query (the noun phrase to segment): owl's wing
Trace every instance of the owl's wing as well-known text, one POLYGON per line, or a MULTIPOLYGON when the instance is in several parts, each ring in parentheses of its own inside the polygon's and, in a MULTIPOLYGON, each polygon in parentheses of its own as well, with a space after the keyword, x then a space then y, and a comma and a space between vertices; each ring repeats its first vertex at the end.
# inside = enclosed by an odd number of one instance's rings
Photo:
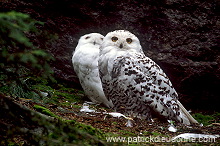
POLYGON ((190 124, 189 120, 186 116, 182 111, 175 96, 171 95, 176 92, 171 85, 170 81, 156 63, 151 60, 143 55, 134 53, 135 54, 130 54, 126 56, 117 57, 114 61, 113 67, 111 75, 112 81, 115 78, 120 79, 120 82, 117 84, 126 85, 128 97, 130 95, 137 95, 132 98, 138 98, 142 100, 143 103, 148 105, 155 112, 169 119, 175 120, 185 124, 190 124))
POLYGON ((167 76, 163 71, 154 61, 142 54, 136 54, 134 55, 138 58, 138 62, 140 66, 143 70, 145 74, 149 76, 153 82, 153 84, 157 85, 158 86, 160 90, 162 90, 168 95, 174 98, 178 98, 178 95, 171 82, 167 76))
POLYGON ((101 82, 99 75, 98 64, 99 53, 98 49, 91 48, 95 46, 91 46, 85 45, 87 46, 83 46, 75 51, 72 58, 72 61, 74 69, 79 79, 81 85, 85 93, 92 101, 97 103, 101 103, 105 104, 109 108, 113 106, 111 102, 112 101, 108 101, 104 94, 101 82))
MULTIPOLYGON (((82 77, 80 78, 86 78, 87 74, 88 75, 91 77, 97 77, 98 67, 98 61, 99 53, 97 49, 94 48, 92 48, 96 46, 91 46, 86 45, 82 46, 75 51, 72 58, 73 68, 74 66, 74 71, 82 77)), ((95 79, 94 81, 96 81, 95 79)))

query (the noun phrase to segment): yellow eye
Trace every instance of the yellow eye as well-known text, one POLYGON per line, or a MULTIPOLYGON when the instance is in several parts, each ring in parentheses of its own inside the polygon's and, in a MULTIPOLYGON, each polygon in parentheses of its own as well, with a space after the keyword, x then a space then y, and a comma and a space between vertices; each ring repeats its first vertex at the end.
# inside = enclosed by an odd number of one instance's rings
POLYGON ((113 37, 111 38, 113 42, 115 42, 119 39, 117 37, 113 37))
POLYGON ((131 38, 127 38, 126 41, 128 44, 132 43, 132 39, 131 38))

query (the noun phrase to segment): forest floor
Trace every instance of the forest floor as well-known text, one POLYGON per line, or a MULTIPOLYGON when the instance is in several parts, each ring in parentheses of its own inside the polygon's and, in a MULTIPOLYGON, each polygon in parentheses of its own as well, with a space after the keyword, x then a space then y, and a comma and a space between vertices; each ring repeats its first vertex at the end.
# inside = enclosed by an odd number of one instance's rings
MULTIPOLYGON (((82 98, 80 99, 74 100, 70 98, 66 98, 67 95, 71 96, 72 92, 71 94, 68 90, 64 90, 59 92, 59 96, 52 96, 51 98, 53 99, 56 97, 56 102, 45 102, 45 100, 50 100, 52 99, 45 98, 44 101, 38 101, 31 99, 27 99, 21 98, 15 101, 18 103, 25 106, 32 110, 39 111, 35 106, 38 105, 46 108, 53 113, 63 119, 68 120, 74 120, 78 122, 86 125, 90 125, 95 128, 100 130, 105 133, 106 139, 101 139, 107 143, 111 141, 111 144, 115 142, 121 142, 126 145, 129 144, 136 144, 140 145, 144 144, 163 145, 165 141, 167 145, 171 144, 169 141, 174 137, 180 134, 187 133, 207 134, 216 135, 220 135, 220 130, 219 117, 215 117, 215 116, 219 116, 219 113, 215 114, 214 119, 206 116, 201 117, 202 114, 198 114, 196 118, 194 114, 193 116, 199 121, 204 120, 204 126, 198 125, 190 126, 186 126, 179 124, 174 123, 175 127, 178 130, 175 132, 169 131, 170 123, 156 119, 156 118, 151 121, 147 121, 138 119, 134 119, 131 122, 132 127, 128 127, 128 120, 123 117, 114 117, 108 114, 114 111, 105 107, 101 105, 89 105, 89 109, 95 111, 89 112, 84 112, 80 110, 85 108, 84 102, 85 98, 83 92, 73 93, 82 98), (117 139, 118 136, 121 139, 117 139)), ((220 145, 220 138, 204 138, 202 139, 192 139, 191 144, 196 145, 200 144, 205 145, 220 145)), ((183 144, 189 141, 184 141, 181 144, 177 143, 172 143, 172 144, 179 145, 183 144)))
MULTIPOLYGON (((56 56, 55 68, 58 75, 65 79, 66 77, 71 78, 72 74, 71 70, 70 57, 80 35, 89 31, 99 31, 106 34, 111 28, 124 28, 124 24, 130 30, 134 30, 142 33, 138 35, 145 41, 142 42, 145 47, 149 49, 149 55, 157 59, 165 65, 170 65, 166 70, 170 72, 174 81, 182 88, 184 92, 189 93, 191 97, 196 96, 194 101, 205 101, 203 105, 218 105, 218 89, 218 75, 219 68, 217 63, 219 58, 218 53, 219 50, 216 44, 216 39, 219 33, 218 30, 217 4, 215 2, 193 1, 183 1, 178 3, 174 1, 160 2, 150 1, 145 6, 144 4, 136 7, 137 3, 131 5, 126 1, 119 5, 120 2, 102 1, 98 6, 92 1, 80 3, 72 1, 45 1, 33 2, 31 1, 5 0, 1 8, 5 11, 9 11, 14 10, 28 14, 36 20, 45 22, 44 27, 46 35, 50 34, 49 38, 52 44, 48 46, 42 36, 38 39, 33 38, 34 44, 47 46, 48 51, 56 56), (142 6, 146 7, 143 14, 137 14, 142 6), (104 9, 104 14, 100 13, 99 8, 104 9), (198 86, 193 91, 191 90, 194 85, 198 86), (130 14, 131 6, 135 6, 130 14), (209 95, 215 97, 210 100, 209 95), (91 13, 83 10, 92 10, 91 13), (112 14, 107 17, 105 13, 112 14), (211 104, 207 104, 208 101, 212 101, 211 104), (177 10, 178 5, 182 8, 177 10), (94 5, 92 8, 89 3, 94 5), (99 20, 103 20, 101 24, 99 20), (110 28, 109 24, 113 25, 110 28), (163 42, 164 44, 158 43, 163 42)), ((175 136, 185 133, 192 133, 216 135, 220 135, 220 113, 215 111, 209 111, 193 110, 192 114, 199 123, 203 123, 203 126, 199 125, 187 126, 175 123, 176 132, 169 131, 170 123, 154 118, 154 122, 135 119, 131 122, 133 127, 128 127, 128 120, 123 117, 117 118, 107 114, 114 111, 101 105, 91 105, 88 107, 96 112, 82 112, 83 105, 86 100, 82 91, 77 90, 65 87, 51 87, 47 84, 40 83, 35 90, 40 91, 44 97, 28 97, 32 94, 26 94, 27 97, 22 97, 20 93, 14 97, 10 97, 13 101, 34 111, 54 117, 57 123, 64 121, 75 121, 89 126, 100 132, 102 144, 111 145, 131 144, 138 145, 220 145, 220 138, 211 138, 191 139, 193 142, 168 142, 175 136)), ((38 125, 48 127, 32 121, 28 123, 22 116, 26 111, 22 113, 16 112, 12 116, 8 113, 4 114, 1 110, 12 111, 13 107, 7 107, 2 104, 0 108, 0 146, 2 143, 2 139, 10 137, 1 133, 11 133, 6 130, 12 127, 26 126, 30 129, 39 129, 38 125)), ((12 145, 23 145, 31 143, 21 135, 17 135, 13 133, 12 145)), ((8 96, 8 92, 11 88, 0 87, 1 92, 8 96)), ((20 92, 20 88, 13 86, 13 89, 20 92)), ((52 135, 53 140, 58 140, 56 136, 52 135)), ((194 103, 193 107, 201 104, 194 104, 199 102, 190 102, 194 103)), ((53 128, 48 126, 51 133, 53 128)), ((91 130, 84 128, 85 132, 91 130)), ((1 97, 0 101, 5 101, 1 97)), ((91 135, 95 137, 97 134, 91 135)))

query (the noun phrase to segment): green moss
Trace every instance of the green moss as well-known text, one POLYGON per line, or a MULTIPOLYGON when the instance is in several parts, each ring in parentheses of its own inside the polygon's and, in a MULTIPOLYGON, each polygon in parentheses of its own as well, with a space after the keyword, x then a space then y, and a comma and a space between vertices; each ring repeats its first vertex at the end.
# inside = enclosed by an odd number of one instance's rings
POLYGON ((51 84, 51 85, 46 81, 48 80, 32 79, 31 78, 32 83, 34 82, 35 86, 34 84, 33 89, 39 91, 41 94, 41 92, 45 92, 49 94, 48 95, 42 98, 41 102, 46 103, 50 103, 63 106, 69 106, 73 103, 77 102, 77 103, 82 101, 82 96, 84 95, 82 91, 70 88, 67 88, 62 85, 57 85, 54 89, 53 86, 55 85, 51 84))
POLYGON ((72 108, 79 108, 79 109, 83 106, 71 104, 72 108))
POLYGON ((48 109, 44 107, 38 105, 34 105, 34 109, 35 109, 39 112, 46 115, 57 118, 60 118, 58 116, 53 113, 48 109))
POLYGON ((10 88, 8 87, 10 86, 0 86, 0 92, 6 94, 4 95, 9 95, 10 88))
POLYGON ((54 133, 50 133, 48 136, 53 139, 58 139, 60 137, 58 135, 54 133))
POLYGON ((204 115, 200 113, 196 113, 195 115, 194 113, 194 118, 200 123, 201 123, 205 126, 209 125, 210 124, 211 124, 214 119, 215 118, 211 115, 204 115))
POLYGON ((124 135, 122 136, 135 136, 137 135, 133 133, 125 130, 120 130, 118 131, 124 135))
POLYGON ((76 123, 76 121, 74 120, 65 120, 66 123, 67 121, 67 123, 75 125, 76 123))
POLYGON ((151 133, 153 136, 157 136, 161 135, 161 133, 155 132, 151 132, 151 133))
POLYGON ((119 123, 115 122, 112 122, 113 125, 117 125, 119 123))
POLYGON ((42 84, 36 84, 38 85, 34 85, 34 88, 37 90, 45 92, 49 92, 53 93, 54 91, 54 89, 53 89, 49 86, 42 84))
POLYGON ((62 87, 62 88, 55 91, 54 96, 56 96, 62 98, 66 98, 64 99, 70 102, 80 102, 82 98, 83 97, 79 96, 83 94, 79 91, 71 88, 66 88, 62 87))
POLYGON ((220 113, 217 112, 211 116, 215 117, 214 118, 216 123, 220 123, 220 113))
POLYGON ((94 136, 98 138, 98 139, 102 139, 105 140, 105 133, 104 133, 99 129, 95 128, 92 126, 83 124, 78 122, 74 120, 66 120, 66 122, 72 125, 76 128, 81 130, 81 131, 89 133, 89 134, 94 136))
POLYGON ((158 136, 162 134, 157 132, 144 131, 143 132, 142 131, 143 135, 150 136, 148 135, 158 136))
POLYGON ((54 97, 57 98, 63 99, 67 101, 74 102, 79 102, 79 99, 76 95, 65 92, 64 92, 57 90, 56 90, 54 94, 54 97))
MULTIPOLYGON (((14 142, 10 141, 9 140, 7 145, 10 146, 18 146, 24 144, 22 143, 18 144, 14 142)), ((1 143, 0 142, 0 144, 1 144, 1 143)))
POLYGON ((205 126, 210 125, 212 123, 219 123, 220 121, 220 113, 218 112, 215 113, 211 115, 204 115, 200 113, 197 113, 192 116, 198 121, 198 122, 203 124, 205 126))

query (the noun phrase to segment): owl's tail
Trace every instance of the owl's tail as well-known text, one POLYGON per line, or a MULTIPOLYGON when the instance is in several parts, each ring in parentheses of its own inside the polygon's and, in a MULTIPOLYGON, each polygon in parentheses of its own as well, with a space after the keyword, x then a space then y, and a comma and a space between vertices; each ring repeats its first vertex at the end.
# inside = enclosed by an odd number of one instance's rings
POLYGON ((184 115, 183 122, 183 123, 188 125, 193 124, 197 124, 198 123, 190 114, 178 100, 177 99, 177 104, 178 104, 180 109, 184 115))

